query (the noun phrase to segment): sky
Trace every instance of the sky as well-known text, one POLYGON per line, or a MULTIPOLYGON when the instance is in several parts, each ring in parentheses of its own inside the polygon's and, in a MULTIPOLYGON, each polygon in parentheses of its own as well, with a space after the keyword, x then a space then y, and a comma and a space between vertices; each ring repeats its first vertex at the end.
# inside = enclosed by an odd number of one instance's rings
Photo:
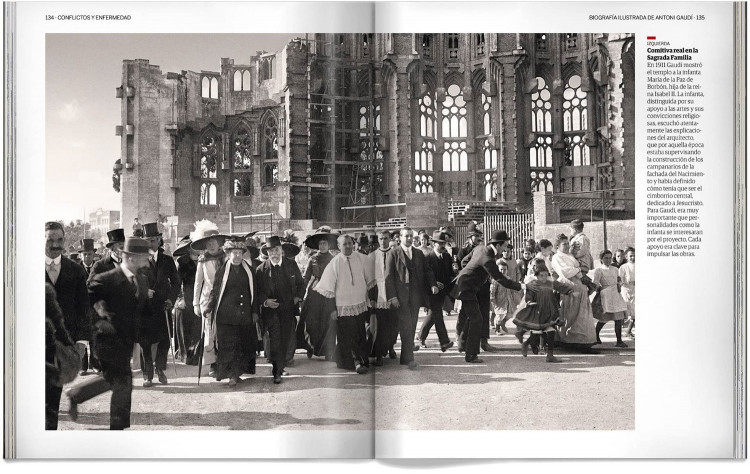
POLYGON ((115 135, 115 126, 121 125, 120 100, 115 95, 115 89, 121 85, 122 61, 126 59, 148 59, 152 65, 160 66, 162 73, 201 70, 220 71, 221 57, 233 58, 237 64, 246 64, 258 50, 280 51, 290 39, 304 34, 48 34, 46 38, 46 123, 45 220, 71 220, 80 219, 99 208, 106 210, 121 210, 120 194, 112 188, 112 168, 116 160, 120 158, 120 137, 115 135))

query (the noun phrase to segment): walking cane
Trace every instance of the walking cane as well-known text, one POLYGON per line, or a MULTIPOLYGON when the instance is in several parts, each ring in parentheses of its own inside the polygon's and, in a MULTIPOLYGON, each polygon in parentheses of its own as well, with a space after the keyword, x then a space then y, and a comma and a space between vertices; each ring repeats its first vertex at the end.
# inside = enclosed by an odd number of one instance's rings
POLYGON ((201 333, 199 341, 199 345, 200 351, 198 363, 198 386, 200 383, 201 373, 202 369, 204 350, 205 352, 204 341, 205 322, 201 315, 201 333))
POLYGON ((175 375, 176 378, 177 376, 176 365, 175 359, 175 355, 172 342, 172 332, 171 327, 169 321, 169 314, 167 310, 164 311, 169 337, 169 339, 170 349, 172 354, 173 360, 173 367, 175 375))

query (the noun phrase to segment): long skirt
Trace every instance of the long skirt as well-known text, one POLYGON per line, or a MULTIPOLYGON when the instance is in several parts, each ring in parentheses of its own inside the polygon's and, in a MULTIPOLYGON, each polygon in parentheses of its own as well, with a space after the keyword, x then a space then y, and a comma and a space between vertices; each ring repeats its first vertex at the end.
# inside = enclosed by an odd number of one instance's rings
POLYGON ((248 361, 250 354, 254 354, 256 337, 254 325, 232 325, 216 324, 216 330, 218 351, 217 366, 217 378, 227 378, 238 377, 247 371, 248 361))
POLYGON ((175 324, 175 335, 178 357, 188 365, 197 365, 200 353, 200 344, 201 318, 195 315, 193 309, 188 305, 183 309, 174 308, 175 324))
POLYGON ((315 291, 308 291, 307 296, 302 306, 301 313, 301 317, 305 322, 306 330, 309 337, 309 343, 312 347, 314 356, 330 356, 333 352, 335 348, 331 342, 335 345, 335 337, 332 342, 329 329, 330 321, 330 314, 326 314, 326 298, 315 291))
POLYGON ((588 295, 588 289, 578 278, 570 278, 570 282, 574 288, 572 292, 566 295, 561 295, 561 316, 564 321, 563 325, 558 332, 559 340, 564 343, 569 344, 594 344, 596 341, 595 321, 593 317, 591 305, 588 295))

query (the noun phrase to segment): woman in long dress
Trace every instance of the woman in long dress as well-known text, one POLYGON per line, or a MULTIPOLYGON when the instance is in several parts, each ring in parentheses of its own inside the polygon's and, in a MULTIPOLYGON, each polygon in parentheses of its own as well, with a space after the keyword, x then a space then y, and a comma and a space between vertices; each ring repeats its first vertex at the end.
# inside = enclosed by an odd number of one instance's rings
POLYGON ((594 318, 598 321, 596 327, 596 336, 597 344, 601 344, 600 336, 600 332, 607 322, 613 321, 615 326, 615 332, 617 340, 616 347, 628 347, 622 340, 622 324, 627 310, 627 306, 618 290, 619 282, 618 269, 612 265, 612 252, 608 250, 603 250, 600 255, 600 261, 602 265, 594 270, 594 274, 593 283, 599 287, 599 292, 600 308, 594 305, 594 318))
POLYGON ((211 325, 211 319, 206 317, 211 291, 213 287, 216 272, 226 259, 225 254, 222 247, 228 236, 219 234, 218 227, 209 221, 203 220, 195 224, 196 230, 191 236, 191 249, 204 252, 198 259, 196 273, 193 302, 194 311, 198 316, 203 317, 203 365, 209 364, 211 368, 209 374, 215 373, 216 353, 215 328, 211 325))
POLYGON ((561 313, 564 323, 558 332, 559 339, 562 343, 586 352, 591 352, 591 348, 596 342, 595 321, 593 317, 591 305, 588 295, 588 289, 581 281, 582 275, 579 262, 570 252, 570 243, 567 235, 561 234, 556 241, 557 252, 551 257, 551 264, 554 272, 558 275, 557 280, 570 285, 574 288, 570 293, 561 295, 561 313))
MULTIPOLYGON (((313 355, 323 356, 328 360, 333 360, 335 354, 336 334, 335 322, 332 326, 329 316, 325 311, 326 300, 320 293, 313 291, 319 282, 325 269, 331 261, 334 255, 328 249, 338 249, 336 241, 338 234, 332 233, 330 228, 323 226, 304 241, 306 246, 317 251, 310 256, 304 276, 307 292, 301 308, 301 318, 305 321, 306 329, 313 355)), ((311 357, 309 351, 307 356, 311 357)))

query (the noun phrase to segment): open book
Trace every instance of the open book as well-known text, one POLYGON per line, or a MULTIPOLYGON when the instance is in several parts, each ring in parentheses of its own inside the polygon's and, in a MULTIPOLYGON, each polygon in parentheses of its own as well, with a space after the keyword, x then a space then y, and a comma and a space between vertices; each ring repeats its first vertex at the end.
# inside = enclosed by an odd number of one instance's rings
POLYGON ((477 457, 745 457, 745 5, 728 3, 94 3, 6 3, 6 312, 6 458, 152 457, 328 458, 477 457), (639 255, 639 299, 635 301, 635 250, 639 255), (539 435, 552 431, 554 441, 539 449, 539 435), (45 247, 45 288, 41 279, 41 246, 45 247))

